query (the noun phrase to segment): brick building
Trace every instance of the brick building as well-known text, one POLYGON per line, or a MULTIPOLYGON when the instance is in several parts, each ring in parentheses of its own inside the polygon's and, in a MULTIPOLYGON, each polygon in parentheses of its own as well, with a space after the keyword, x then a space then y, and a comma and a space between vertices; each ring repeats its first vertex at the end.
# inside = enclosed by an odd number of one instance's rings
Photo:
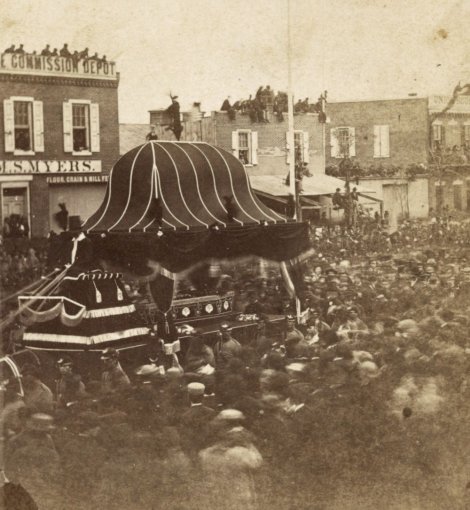
POLYGON ((45 236, 52 229, 57 230, 53 216, 59 210, 58 203, 65 203, 70 216, 80 216, 82 220, 95 211, 102 201, 109 171, 119 155, 118 89, 119 79, 114 63, 90 59, 75 60, 71 58, 5 53, 0 55, 0 190, 2 225, 12 214, 25 217, 30 228, 30 235, 36 237, 45 236))
POLYGON ((327 104, 327 112, 330 122, 327 126, 327 165, 337 165, 346 155, 359 162, 363 167, 396 166, 405 166, 413 164, 427 164, 429 153, 429 121, 428 102, 427 98, 404 98, 406 99, 341 102, 331 102, 327 104))

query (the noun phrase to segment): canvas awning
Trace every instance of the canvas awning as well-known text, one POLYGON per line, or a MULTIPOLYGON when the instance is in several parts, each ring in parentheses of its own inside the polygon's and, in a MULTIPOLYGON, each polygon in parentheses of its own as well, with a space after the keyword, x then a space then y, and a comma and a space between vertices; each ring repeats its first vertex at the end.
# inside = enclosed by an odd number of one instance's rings
MULTIPOLYGON (((337 188, 344 189, 345 183, 343 180, 324 174, 315 174, 310 177, 304 177, 302 180, 302 191, 301 196, 317 196, 334 194, 337 188)), ((257 175, 255 176, 250 176, 250 182, 253 189, 274 196, 286 196, 290 194, 290 189, 285 183, 285 176, 279 175, 257 175)), ((376 192, 363 186, 351 183, 351 190, 354 186, 360 194, 368 195, 376 192)))

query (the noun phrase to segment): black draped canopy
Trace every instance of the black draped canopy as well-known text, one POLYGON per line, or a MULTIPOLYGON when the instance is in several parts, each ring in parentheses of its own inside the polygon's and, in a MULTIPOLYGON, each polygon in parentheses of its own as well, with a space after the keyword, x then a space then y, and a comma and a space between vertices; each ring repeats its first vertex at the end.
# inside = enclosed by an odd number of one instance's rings
POLYGON ((103 204, 83 225, 82 230, 91 242, 94 258, 100 258, 119 265, 134 268, 152 259, 173 272, 179 272, 204 259, 255 255, 278 261, 291 259, 307 249, 309 245, 307 224, 294 222, 278 214, 259 201, 251 188, 248 176, 240 161, 223 149, 201 142, 152 141, 128 151, 112 168, 103 204))

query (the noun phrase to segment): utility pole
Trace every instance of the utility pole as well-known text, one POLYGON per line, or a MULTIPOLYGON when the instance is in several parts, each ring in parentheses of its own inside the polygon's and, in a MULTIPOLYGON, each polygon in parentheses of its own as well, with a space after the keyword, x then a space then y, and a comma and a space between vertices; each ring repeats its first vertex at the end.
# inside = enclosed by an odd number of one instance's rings
POLYGON ((298 187, 296 183, 295 154, 294 125, 294 111, 292 87, 292 70, 291 59, 292 55, 291 38, 291 0, 287 0, 287 53, 288 75, 288 88, 287 92, 288 100, 288 124, 287 143, 289 170, 289 175, 290 193, 294 200, 295 210, 294 217, 297 221, 301 221, 301 210, 298 193, 298 187))

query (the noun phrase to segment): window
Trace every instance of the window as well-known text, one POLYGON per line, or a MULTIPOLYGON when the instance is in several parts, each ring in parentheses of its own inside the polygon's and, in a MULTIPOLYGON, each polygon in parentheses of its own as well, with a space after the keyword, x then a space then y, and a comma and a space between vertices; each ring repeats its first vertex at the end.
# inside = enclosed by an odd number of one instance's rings
POLYGON ((73 149, 74 152, 89 151, 90 145, 89 104, 72 104, 72 127, 73 149))
POLYGON ((374 158, 381 158, 390 157, 390 140, 389 125, 374 125, 374 158))
POLYGON ((467 180, 466 183, 466 204, 467 212, 469 212, 470 210, 470 180, 467 180))
POLYGON ((4 100, 4 104, 5 152, 11 152, 17 155, 34 155, 35 152, 44 152, 43 116, 43 105, 41 101, 36 101, 32 98, 28 97, 12 97, 4 100))
POLYGON ((29 151, 33 150, 33 142, 32 137, 33 133, 32 120, 32 103, 28 101, 14 101, 14 127, 15 149, 25 151, 29 151))
POLYGON ((256 165, 258 162, 257 158, 258 140, 258 133, 250 130, 239 130, 232 132, 232 149, 234 156, 238 158, 244 165, 256 165))
MULTIPOLYGON (((309 162, 309 133, 306 131, 294 131, 294 138, 295 156, 296 162, 300 156, 302 162, 307 163, 309 162)), ((286 133, 286 137, 289 135, 286 133)))
POLYGON ((99 112, 98 105, 85 100, 71 100, 63 104, 63 118, 64 140, 64 152, 71 152, 77 155, 90 155, 94 152, 99 152, 100 148, 100 139, 99 112))
POLYGON ((454 209, 459 211, 462 210, 462 185, 460 184, 455 184, 454 182, 453 187, 454 208, 454 209))
POLYGON ((337 128, 332 128, 330 134, 331 156, 335 158, 340 158, 351 157, 356 155, 355 150, 355 128, 351 127, 339 127, 337 128))
POLYGON ((470 126, 469 124, 465 124, 463 127, 464 131, 463 132, 464 144, 468 145, 466 146, 470 145, 470 126))

